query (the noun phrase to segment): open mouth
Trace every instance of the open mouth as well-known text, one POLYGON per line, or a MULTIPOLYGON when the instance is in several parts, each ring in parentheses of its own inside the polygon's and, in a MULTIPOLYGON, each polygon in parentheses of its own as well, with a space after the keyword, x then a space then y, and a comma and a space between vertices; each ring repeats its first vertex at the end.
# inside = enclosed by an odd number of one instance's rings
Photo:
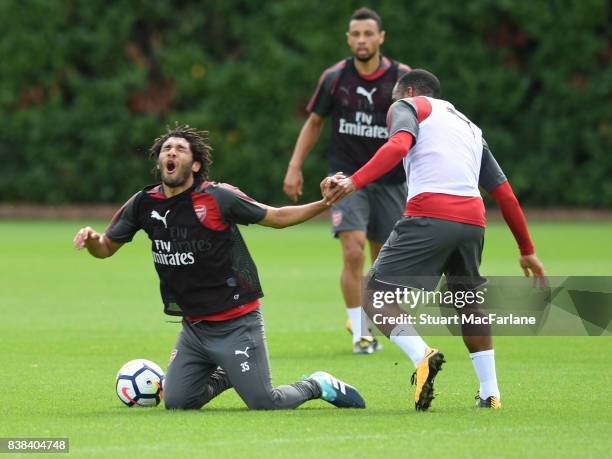
POLYGON ((168 173, 172 173, 175 171, 176 167, 176 165, 174 161, 172 160, 168 160, 166 163, 166 172, 168 173))

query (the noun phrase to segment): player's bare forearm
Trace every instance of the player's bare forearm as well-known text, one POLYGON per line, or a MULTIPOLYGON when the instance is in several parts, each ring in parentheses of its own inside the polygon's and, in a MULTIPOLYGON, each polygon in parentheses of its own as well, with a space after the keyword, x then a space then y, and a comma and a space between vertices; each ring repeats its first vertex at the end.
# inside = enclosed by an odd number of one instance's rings
POLYGON ((329 207, 326 203, 325 199, 300 206, 287 206, 279 208, 269 207, 267 210, 266 216, 258 223, 261 225, 276 228, 283 228, 299 224, 308 220, 321 213, 329 207))
POLYGON ((104 233, 98 233, 90 227, 84 227, 78 231, 73 240, 74 247, 79 250, 86 248, 89 253, 96 258, 106 258, 112 256, 122 245, 121 243, 117 243, 105 237, 104 233))
POLYGON ((302 128, 292 154, 283 183, 283 191, 293 202, 297 202, 303 191, 303 184, 304 182, 301 167, 304 160, 319 138, 323 122, 322 118, 312 112, 302 128))
POLYGON ((303 162, 316 143, 320 135, 323 124, 323 118, 316 114, 312 113, 304 124, 301 130, 295 145, 291 159, 289 163, 289 168, 301 168, 303 162))

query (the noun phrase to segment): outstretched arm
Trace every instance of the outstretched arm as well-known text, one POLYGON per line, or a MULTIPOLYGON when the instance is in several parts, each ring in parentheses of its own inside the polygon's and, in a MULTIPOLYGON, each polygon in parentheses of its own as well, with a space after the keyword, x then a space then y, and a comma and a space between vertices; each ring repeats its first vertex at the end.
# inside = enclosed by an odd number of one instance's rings
POLYGON ((384 145, 380 147, 373 157, 369 161, 350 177, 338 180, 334 187, 330 192, 329 204, 334 204, 355 191, 362 188, 393 169, 408 153, 413 143, 413 135, 404 131, 400 131, 392 136, 384 145))
POLYGON ((102 233, 95 232, 95 230, 88 226, 80 229, 75 236, 73 242, 76 249, 79 250, 86 248, 91 255, 97 258, 106 258, 112 256, 123 244, 112 241, 102 233))
POLYGON ((265 217, 257 223, 261 225, 276 228, 283 228, 301 223, 308 220, 321 213, 330 207, 327 201, 332 186, 335 186, 335 181, 344 176, 338 175, 334 177, 328 177, 323 180, 320 185, 323 198, 319 201, 313 202, 308 204, 297 206, 286 206, 278 208, 272 207, 267 207, 265 217))
POLYGON ((349 178, 340 180, 330 196, 330 203, 334 204, 348 195, 372 182, 393 169, 408 153, 416 141, 419 130, 419 123, 431 113, 431 104, 424 98, 418 98, 411 99, 403 99, 396 102, 389 108, 387 115, 387 123, 390 135, 388 140, 365 165, 349 178))
POLYGON ((286 206, 278 208, 272 207, 267 208, 266 216, 258 224, 265 226, 276 228, 283 228, 301 223, 308 220, 321 213, 329 207, 323 199, 322 200, 299 206, 286 206))

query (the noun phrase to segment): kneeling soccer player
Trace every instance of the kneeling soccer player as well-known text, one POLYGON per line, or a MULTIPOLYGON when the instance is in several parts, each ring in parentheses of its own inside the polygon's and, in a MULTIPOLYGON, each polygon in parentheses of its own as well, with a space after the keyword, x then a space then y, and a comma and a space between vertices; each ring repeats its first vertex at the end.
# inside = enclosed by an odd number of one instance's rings
MULTIPOLYGON (((207 133, 185 126, 178 126, 156 139, 151 149, 151 155, 161 176, 161 182, 136 193, 115 215, 105 233, 100 234, 90 227, 80 228, 73 241, 77 249, 86 248, 93 257, 102 258, 110 257, 125 243, 131 241, 137 231, 143 229, 150 237, 154 264, 160 280, 160 288, 165 314, 183 317, 182 325, 167 373, 164 391, 165 406, 169 409, 198 409, 225 390, 232 386, 250 409, 292 409, 311 399, 320 398, 340 408, 365 408, 365 402, 355 388, 324 372, 317 372, 303 380, 290 385, 272 388, 262 314, 259 299, 263 296, 256 267, 236 225, 256 223, 276 228, 282 228, 304 222, 328 208, 324 200, 304 205, 276 208, 259 204, 232 186, 207 181, 212 149, 207 143, 207 133)), ((329 178, 321 182, 322 194, 329 192, 329 178)))

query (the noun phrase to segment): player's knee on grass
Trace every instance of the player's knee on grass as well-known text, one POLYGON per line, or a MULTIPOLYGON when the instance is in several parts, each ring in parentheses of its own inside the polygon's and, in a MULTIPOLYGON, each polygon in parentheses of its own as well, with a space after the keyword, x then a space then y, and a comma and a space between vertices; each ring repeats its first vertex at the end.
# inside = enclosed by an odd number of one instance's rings
POLYGON ((183 397, 177 396, 169 396, 164 395, 164 400, 165 408, 169 410, 187 410, 200 409, 203 405, 202 401, 191 398, 191 399, 183 397))
POLYGON ((189 395, 179 390, 174 390, 170 387, 169 391, 167 386, 164 391, 164 404, 166 409, 171 410, 185 410, 200 409, 204 405, 205 401, 202 397, 198 396, 189 395))

